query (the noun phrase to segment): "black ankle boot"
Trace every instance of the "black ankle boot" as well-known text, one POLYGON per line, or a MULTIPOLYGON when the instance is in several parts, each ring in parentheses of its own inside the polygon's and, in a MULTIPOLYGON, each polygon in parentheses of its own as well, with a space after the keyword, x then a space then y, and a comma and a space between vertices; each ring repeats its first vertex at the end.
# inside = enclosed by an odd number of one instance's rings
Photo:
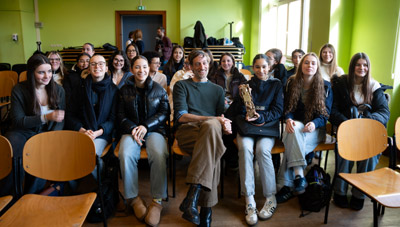
POLYGON ((197 207, 198 199, 200 194, 201 186, 202 185, 198 185, 192 184, 191 185, 188 192, 186 197, 181 204, 179 208, 183 213, 182 218, 191 222, 197 225, 201 224, 200 223, 200 219, 197 207))
POLYGON ((209 227, 211 226, 212 218, 212 211, 211 207, 201 207, 200 212, 200 223, 199 227, 209 227))

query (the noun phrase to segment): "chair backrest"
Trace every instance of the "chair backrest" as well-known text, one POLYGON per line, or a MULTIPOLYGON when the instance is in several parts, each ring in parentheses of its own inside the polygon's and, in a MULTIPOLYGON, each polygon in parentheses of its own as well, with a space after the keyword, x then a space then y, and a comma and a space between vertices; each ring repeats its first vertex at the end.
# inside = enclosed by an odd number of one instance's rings
POLYGON ((9 141, 4 137, 0 135, 0 179, 2 179, 8 175, 11 171, 12 167, 12 154, 13 154, 11 145, 9 141))
POLYGON ((354 161, 359 161, 367 159, 376 155, 384 151, 388 147, 387 134, 386 128, 379 122, 375 120, 371 119, 367 119, 351 119, 344 122, 339 126, 337 137, 338 145, 338 149, 340 156, 347 160, 354 161))
POLYGON ((0 71, 0 76, 5 76, 9 77, 14 81, 14 85, 18 83, 18 75, 15 71, 7 70, 5 71, 0 71))
POLYGON ((19 74, 22 72, 27 70, 27 64, 15 64, 12 66, 12 70, 18 73, 19 74))
POLYGON ((19 78, 19 82, 26 81, 27 79, 27 71, 24 71, 20 73, 19 78))
POLYGON ((51 131, 38 134, 30 138, 25 144, 23 152, 23 164, 25 171, 34 176, 53 181, 68 181, 84 177, 94 170, 96 163, 96 159, 95 146, 93 140, 85 134, 73 131, 62 130, 64 131, 51 131))
POLYGON ((5 97, 10 97, 11 95, 12 89, 14 85, 14 82, 10 77, 6 76, 0 76, 0 98, 5 97))
POLYGON ((400 151, 400 117, 398 118, 397 119, 395 125, 395 131, 396 145, 397 149, 399 149, 400 151))
POLYGON ((0 63, 0 71, 7 70, 11 70, 11 64, 7 63, 0 63))

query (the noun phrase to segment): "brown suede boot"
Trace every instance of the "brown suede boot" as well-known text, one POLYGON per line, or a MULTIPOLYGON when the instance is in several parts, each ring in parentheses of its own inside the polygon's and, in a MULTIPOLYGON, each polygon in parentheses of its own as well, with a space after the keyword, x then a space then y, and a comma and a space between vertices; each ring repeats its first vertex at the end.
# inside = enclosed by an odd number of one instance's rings
POLYGON ((151 204, 150 204, 148 213, 146 216, 145 220, 146 224, 150 225, 151 226, 156 226, 159 224, 161 216, 161 212, 163 208, 162 205, 154 201, 153 200, 151 204))
POLYGON ((144 201, 138 196, 132 200, 131 205, 133 207, 134 213, 138 220, 143 220, 147 213, 147 207, 144 201))

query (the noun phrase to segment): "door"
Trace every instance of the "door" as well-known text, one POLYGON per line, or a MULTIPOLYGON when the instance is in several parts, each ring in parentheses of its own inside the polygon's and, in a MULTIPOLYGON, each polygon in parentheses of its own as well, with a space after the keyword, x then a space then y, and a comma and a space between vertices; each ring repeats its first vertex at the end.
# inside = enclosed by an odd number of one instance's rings
POLYGON ((129 32, 137 29, 141 29, 143 34, 143 38, 142 39, 144 43, 144 51, 154 51, 156 42, 155 38, 157 34, 157 28, 161 26, 165 28, 166 20, 165 22, 166 15, 166 11, 116 11, 116 44, 119 49, 125 50, 125 44, 128 39, 129 32))

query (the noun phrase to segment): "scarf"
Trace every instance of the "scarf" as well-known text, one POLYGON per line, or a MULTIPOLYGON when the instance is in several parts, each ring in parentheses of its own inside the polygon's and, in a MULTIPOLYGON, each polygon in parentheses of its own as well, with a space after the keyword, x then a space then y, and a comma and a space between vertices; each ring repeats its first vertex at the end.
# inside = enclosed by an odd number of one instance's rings
POLYGON ((111 77, 106 74, 103 80, 99 82, 94 83, 91 76, 86 77, 84 84, 85 86, 84 117, 86 121, 88 129, 94 130, 98 130, 100 124, 106 121, 109 115, 110 110, 112 103, 110 95, 109 88, 111 85, 111 77), (98 114, 96 114, 91 97, 92 90, 97 94, 98 98, 98 114))

